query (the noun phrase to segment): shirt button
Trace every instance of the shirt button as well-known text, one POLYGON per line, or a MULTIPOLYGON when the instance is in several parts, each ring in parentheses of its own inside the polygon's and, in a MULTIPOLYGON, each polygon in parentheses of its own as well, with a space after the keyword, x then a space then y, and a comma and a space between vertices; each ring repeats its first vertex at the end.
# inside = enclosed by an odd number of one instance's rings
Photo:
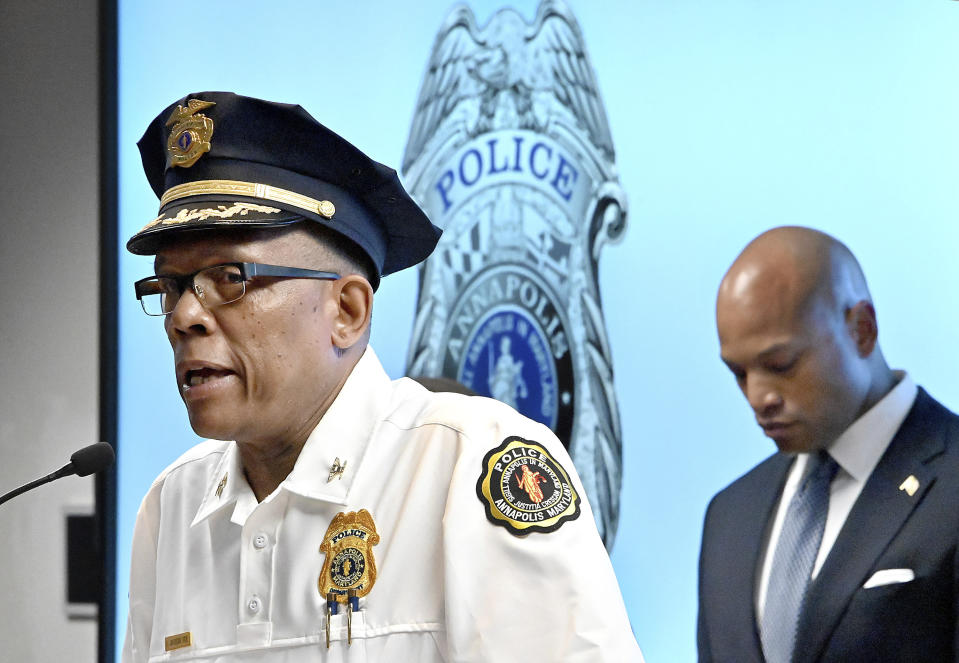
POLYGON ((268 542, 268 538, 264 533, 260 533, 255 535, 253 539, 253 545, 257 550, 265 548, 268 542))
POLYGON ((260 600, 255 596, 249 600, 248 604, 248 608, 251 613, 257 613, 260 609, 260 600))

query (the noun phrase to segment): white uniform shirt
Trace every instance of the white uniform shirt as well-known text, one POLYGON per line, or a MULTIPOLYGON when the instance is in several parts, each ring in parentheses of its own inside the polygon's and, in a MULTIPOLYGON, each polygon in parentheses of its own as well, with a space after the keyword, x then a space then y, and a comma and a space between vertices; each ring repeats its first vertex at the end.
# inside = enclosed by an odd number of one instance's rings
MULTIPOLYGON (((811 576, 816 578, 865 484, 914 404, 918 391, 916 383, 904 371, 894 371, 898 382, 894 388, 858 419, 829 446, 828 452, 840 467, 830 486, 830 499, 823 536, 811 576)), ((775 548, 778 543, 788 507, 806 473, 810 454, 798 454, 788 474, 764 549, 763 559, 759 566, 756 599, 757 619, 762 620, 775 548)))
POLYGON ((562 445, 547 428, 490 399, 431 393, 409 379, 391 382, 369 348, 302 450, 291 475, 260 504, 244 479, 236 444, 211 440, 194 447, 161 474, 145 497, 138 514, 133 541, 128 629, 123 655, 124 663, 186 660, 291 663, 325 661, 423 663, 434 661, 642 661, 608 557, 598 536, 581 483, 562 445), (489 521, 476 489, 485 454, 512 435, 541 443, 566 471, 582 500, 580 516, 549 533, 535 532, 519 538, 489 521), (319 594, 318 581, 325 557, 319 546, 337 513, 369 510, 381 540, 371 548, 377 578, 352 619, 352 645, 348 645, 344 605, 330 623, 331 647, 326 647, 325 598, 319 594), (189 632, 191 645, 167 652, 165 638, 189 632), (346 466, 341 478, 327 479, 336 457, 346 466))

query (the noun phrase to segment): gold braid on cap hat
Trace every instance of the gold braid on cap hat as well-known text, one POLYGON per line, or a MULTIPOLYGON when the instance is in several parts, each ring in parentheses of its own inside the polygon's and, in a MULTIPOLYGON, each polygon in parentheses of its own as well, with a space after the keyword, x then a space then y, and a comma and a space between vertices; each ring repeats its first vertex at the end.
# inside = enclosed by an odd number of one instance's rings
POLYGON ((335 212, 335 205, 327 200, 317 200, 291 191, 265 184, 230 180, 202 180, 182 184, 172 187, 163 194, 160 201, 161 209, 166 205, 179 199, 192 196, 209 195, 243 196, 267 200, 288 205, 320 215, 328 219, 332 218, 335 212))

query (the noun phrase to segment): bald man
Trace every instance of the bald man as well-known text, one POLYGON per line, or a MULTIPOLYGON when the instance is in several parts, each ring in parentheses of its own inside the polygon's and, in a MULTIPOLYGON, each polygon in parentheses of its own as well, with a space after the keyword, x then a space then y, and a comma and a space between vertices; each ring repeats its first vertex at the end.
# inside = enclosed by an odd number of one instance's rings
POLYGON ((701 550, 698 640, 700 661, 794 663, 868 661, 957 661, 959 578, 959 418, 931 398, 903 372, 890 370, 879 348, 877 317, 861 268, 848 248, 828 235, 807 228, 785 227, 764 232, 744 249, 720 283, 716 311, 721 354, 765 434, 774 441, 779 451, 716 495, 707 509, 701 550))

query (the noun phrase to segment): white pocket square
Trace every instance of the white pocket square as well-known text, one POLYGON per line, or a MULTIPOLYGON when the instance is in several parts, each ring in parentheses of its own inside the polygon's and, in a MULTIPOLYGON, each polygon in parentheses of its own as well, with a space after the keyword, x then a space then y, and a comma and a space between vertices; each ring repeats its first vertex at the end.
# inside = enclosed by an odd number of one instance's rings
POLYGON ((875 572, 866 582, 863 586, 863 589, 867 589, 887 585, 904 583, 912 581, 915 577, 913 570, 906 568, 896 568, 894 569, 885 569, 875 572))

